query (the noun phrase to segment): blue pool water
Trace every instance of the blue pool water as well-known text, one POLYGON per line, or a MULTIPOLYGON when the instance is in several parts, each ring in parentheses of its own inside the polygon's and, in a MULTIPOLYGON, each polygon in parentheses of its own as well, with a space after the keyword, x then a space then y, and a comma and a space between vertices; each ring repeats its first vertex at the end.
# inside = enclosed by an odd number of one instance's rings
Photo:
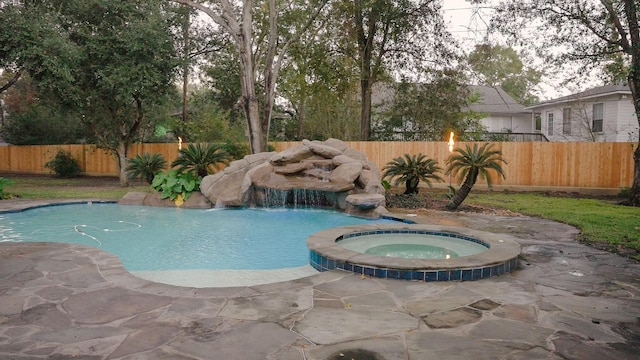
POLYGON ((93 203, 46 207, 28 210, 23 212, 0 214, 0 241, 49 242, 77 243, 100 248, 118 256, 128 271, 183 270, 197 269, 218 270, 264 270, 304 266, 308 264, 309 256, 306 240, 309 235, 327 228, 349 225, 368 224, 374 222, 393 222, 389 220, 369 220, 345 215, 339 212, 327 210, 274 209, 210 210, 132 206, 93 203))
POLYGON ((413 259, 447 259, 473 255, 486 251, 488 248, 476 242, 470 241, 455 237, 449 236, 429 234, 420 234, 393 233, 389 234, 384 234, 362 235, 352 237, 339 241, 340 245, 351 250, 362 253, 380 256, 413 259))

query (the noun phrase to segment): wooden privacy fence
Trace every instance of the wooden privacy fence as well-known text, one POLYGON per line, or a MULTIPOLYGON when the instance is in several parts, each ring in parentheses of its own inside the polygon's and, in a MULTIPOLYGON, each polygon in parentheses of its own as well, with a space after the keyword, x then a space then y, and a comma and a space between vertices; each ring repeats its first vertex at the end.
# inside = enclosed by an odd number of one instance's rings
MULTIPOLYGON (((494 185, 599 188, 608 188, 612 189, 631 186, 633 176, 633 152, 635 143, 617 143, 505 142, 495 142, 494 148, 502 151, 503 157, 507 162, 503 167, 507 179, 492 177, 494 185)), ((44 166, 60 149, 70 152, 79 162, 84 173, 93 176, 118 176, 117 162, 113 156, 92 145, 51 145, 47 146, 8 146, 0 147, 0 171, 20 173, 50 173, 44 166)), ((434 159, 444 168, 449 154, 447 142, 347 142, 347 145, 363 152, 381 169, 387 163, 397 156, 422 153, 434 159)), ((170 164, 177 156, 179 146, 175 143, 159 143, 155 144, 136 144, 131 147, 129 157, 145 152, 162 154, 170 164)), ((299 142, 278 142, 273 144, 277 152, 299 144, 299 142)), ((455 147, 463 146, 467 143, 456 143, 455 147)))
MULTIPOLYGON (((84 174, 94 176, 118 176, 118 166, 116 158, 110 153, 93 145, 79 145, 39 145, 17 146, 0 146, 0 171, 22 173, 49 174, 50 170, 45 167, 46 162, 52 159, 60 149, 71 153, 74 158, 78 160, 84 174)), ((154 143, 152 144, 134 144, 130 147, 129 156, 131 158, 138 154, 145 152, 162 154, 169 164, 178 156, 178 143, 154 143)))
MULTIPOLYGON (((635 143, 613 143, 575 142, 571 143, 551 142, 494 142, 494 149, 502 151, 503 157, 507 163, 502 166, 507 179, 492 176, 493 185, 601 188, 614 188, 629 187, 633 179, 633 152, 635 143)), ((386 163, 399 156, 422 153, 436 160, 442 168, 446 168, 446 161, 450 155, 447 142, 347 142, 348 145, 363 152, 381 169, 386 163)), ((299 143, 275 143, 276 152, 299 143)), ((473 143, 456 143, 455 148, 473 145, 473 143)), ((446 175, 440 175, 447 180, 446 175)))

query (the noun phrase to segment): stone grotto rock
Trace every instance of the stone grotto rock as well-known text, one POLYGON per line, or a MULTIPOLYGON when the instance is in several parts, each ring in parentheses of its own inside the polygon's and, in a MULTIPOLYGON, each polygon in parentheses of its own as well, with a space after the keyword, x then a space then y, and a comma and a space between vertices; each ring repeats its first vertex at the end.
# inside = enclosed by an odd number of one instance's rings
POLYGON ((384 189, 381 185, 380 171, 362 152, 348 147, 345 142, 335 139, 330 139, 324 142, 303 140, 301 144, 278 153, 274 152, 254 154, 233 162, 222 171, 205 177, 201 184, 201 192, 213 204, 218 207, 234 207, 257 206, 264 207, 279 206, 328 207, 338 209, 355 215, 376 218, 384 211, 384 189))

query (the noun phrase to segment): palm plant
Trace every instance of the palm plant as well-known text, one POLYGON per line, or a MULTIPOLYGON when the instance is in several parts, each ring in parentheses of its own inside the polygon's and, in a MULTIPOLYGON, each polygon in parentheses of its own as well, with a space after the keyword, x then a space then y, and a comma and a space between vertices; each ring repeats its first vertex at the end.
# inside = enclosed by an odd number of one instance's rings
POLYGON ((126 169, 129 179, 141 178, 146 180, 150 184, 151 184, 156 174, 166 167, 167 163, 163 156, 161 154, 155 153, 152 155, 146 152, 141 155, 137 154, 135 158, 130 158, 128 161, 128 165, 126 169))
POLYGON ((460 148, 456 149, 453 155, 447 161, 448 166, 445 174, 451 175, 457 178, 464 179, 460 187, 455 193, 446 206, 450 210, 455 210, 466 198, 479 177, 480 176, 486 179, 488 187, 492 186, 491 178, 489 175, 489 170, 494 170, 505 179, 505 175, 500 163, 506 164, 501 151, 492 149, 493 145, 486 143, 480 147, 475 143, 472 148, 468 143, 464 149, 460 148))
POLYGON ((179 157, 171 163, 172 167, 179 166, 178 171, 181 172, 186 171, 193 172, 197 175, 203 177, 213 172, 211 168, 219 169, 219 164, 228 164, 230 159, 229 154, 220 145, 214 144, 189 144, 187 148, 184 148, 179 151, 179 157))
POLYGON ((387 163, 383 168, 383 179, 390 178, 395 178, 394 183, 397 187, 403 181, 406 187, 405 194, 413 194, 418 193, 418 186, 421 180, 431 187, 431 180, 444 181, 436 173, 442 170, 438 165, 436 161, 420 153, 416 155, 405 154, 404 157, 398 157, 387 163))

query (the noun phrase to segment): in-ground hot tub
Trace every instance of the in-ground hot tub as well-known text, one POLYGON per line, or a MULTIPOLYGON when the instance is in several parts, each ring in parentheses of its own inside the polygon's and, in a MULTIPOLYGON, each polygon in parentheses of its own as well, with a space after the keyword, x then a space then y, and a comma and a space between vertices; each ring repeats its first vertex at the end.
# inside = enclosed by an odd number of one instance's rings
POLYGON ((457 227, 410 224, 380 224, 338 227, 312 234, 306 241, 310 251, 310 265, 320 271, 340 269, 374 277, 426 281, 437 281, 476 280, 504 274, 510 272, 518 267, 519 244, 510 236, 457 227))

